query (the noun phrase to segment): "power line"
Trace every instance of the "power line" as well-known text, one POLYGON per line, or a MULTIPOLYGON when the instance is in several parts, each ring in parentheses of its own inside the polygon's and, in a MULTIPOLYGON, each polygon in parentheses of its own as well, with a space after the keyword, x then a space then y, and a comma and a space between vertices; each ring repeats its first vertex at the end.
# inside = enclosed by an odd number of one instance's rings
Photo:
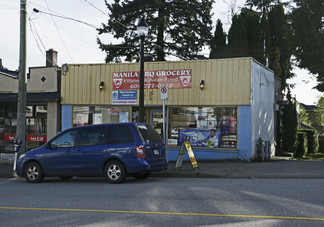
POLYGON ((33 25, 32 22, 31 18, 30 18, 28 19, 31 31, 31 32, 33 35, 33 37, 41 53, 43 53, 39 44, 38 41, 39 40, 40 41, 42 46, 44 49, 45 51, 46 49, 36 29, 33 25), (38 40, 37 39, 38 37, 38 40))
POLYGON ((38 48, 42 55, 44 55, 47 61, 51 62, 52 64, 57 66, 57 64, 54 64, 53 60, 49 58, 46 54, 46 48, 38 32, 37 31, 36 27, 34 26, 31 18, 28 19, 31 31, 32 34, 38 48), (38 41, 39 39, 40 42, 41 44, 44 50, 44 51, 42 50, 38 41), (38 39, 37 41, 37 37, 38 39))
POLYGON ((39 10, 35 8, 32 10, 36 13, 41 13, 52 16, 52 17, 56 17, 69 20, 84 24, 93 28, 98 29, 99 29, 99 28, 86 22, 76 19, 64 16, 56 15, 57 14, 52 14, 51 12, 49 13, 39 10))
POLYGON ((100 12, 105 15, 108 16, 105 12, 100 9, 93 4, 88 1, 89 0, 84 0, 84 1, 100 12))
POLYGON ((55 26, 57 30, 63 44, 66 50, 71 61, 73 62, 72 58, 68 49, 62 36, 55 21, 50 9, 48 5, 47 0, 45 0, 45 2, 50 13, 55 26))

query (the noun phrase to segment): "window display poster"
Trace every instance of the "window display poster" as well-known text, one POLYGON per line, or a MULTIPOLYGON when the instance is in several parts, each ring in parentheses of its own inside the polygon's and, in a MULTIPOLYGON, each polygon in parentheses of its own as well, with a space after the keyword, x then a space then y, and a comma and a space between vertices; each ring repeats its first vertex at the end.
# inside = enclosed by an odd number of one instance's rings
POLYGON ((76 120, 77 126, 89 125, 88 124, 88 114, 77 114, 76 116, 76 120))
POLYGON ((190 141, 191 145, 194 147, 207 147, 216 148, 220 147, 221 137, 221 133, 220 129, 208 129, 188 128, 180 128, 179 131, 179 146, 181 146, 183 141, 190 141))
POLYGON ((102 124, 103 123, 102 118, 102 114, 93 114, 93 124, 102 124))
POLYGON ((128 112, 120 112, 119 115, 119 122, 122 123, 129 122, 129 116, 128 112))

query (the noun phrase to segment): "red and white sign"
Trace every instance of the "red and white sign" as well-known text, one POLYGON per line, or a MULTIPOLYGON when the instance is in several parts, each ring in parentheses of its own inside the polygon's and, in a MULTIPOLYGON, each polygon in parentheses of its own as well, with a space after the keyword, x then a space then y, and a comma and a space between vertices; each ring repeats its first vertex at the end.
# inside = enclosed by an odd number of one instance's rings
POLYGON ((160 90, 160 99, 163 100, 167 100, 168 98, 168 87, 161 87, 160 90))
MULTIPOLYGON (((144 89, 160 89, 161 87, 174 88, 191 88, 192 82, 192 69, 178 69, 176 70, 168 70, 146 71, 144 74, 144 89)), ((139 89, 139 72, 114 72, 112 80, 113 84, 113 90, 126 90, 139 89)))
POLYGON ((27 135, 26 137, 26 141, 29 142, 46 142, 47 140, 47 136, 41 135, 27 135))
MULTIPOLYGON (((45 135, 27 135, 26 138, 26 142, 47 142, 47 136, 45 135)), ((5 141, 13 141, 16 135, 10 135, 6 134, 5 137, 5 141)))

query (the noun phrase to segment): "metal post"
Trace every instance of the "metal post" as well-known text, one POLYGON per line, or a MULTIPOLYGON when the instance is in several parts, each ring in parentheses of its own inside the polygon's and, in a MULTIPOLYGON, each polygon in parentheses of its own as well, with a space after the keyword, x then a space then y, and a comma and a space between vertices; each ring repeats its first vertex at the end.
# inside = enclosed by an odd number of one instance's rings
POLYGON ((144 123, 144 116, 145 112, 144 107, 144 38, 145 38, 144 36, 140 36, 140 71, 139 88, 139 122, 144 123))
POLYGON ((17 116, 17 120, 16 137, 22 140, 21 148, 19 153, 24 153, 26 149, 26 98, 27 76, 26 53, 26 19, 27 17, 26 0, 20 0, 20 41, 19 64, 19 69, 18 92, 18 97, 17 116))
POLYGON ((166 145, 167 144, 166 141, 166 130, 164 129, 166 129, 165 125, 166 127, 165 116, 165 101, 163 98, 163 136, 164 144, 166 145))

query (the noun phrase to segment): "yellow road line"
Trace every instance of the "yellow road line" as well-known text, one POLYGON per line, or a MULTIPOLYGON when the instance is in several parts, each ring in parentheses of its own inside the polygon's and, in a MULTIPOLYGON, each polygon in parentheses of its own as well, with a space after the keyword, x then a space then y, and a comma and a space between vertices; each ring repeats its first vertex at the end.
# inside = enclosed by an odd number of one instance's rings
POLYGON ((53 208, 39 208, 19 207, 0 207, 0 210, 27 210, 48 211, 59 211, 80 212, 88 212, 109 213, 116 213, 137 214, 149 214, 170 215, 174 215, 195 216, 201 216, 222 217, 226 217, 247 218, 253 218, 274 219, 280 219, 301 220, 323 221, 324 221, 324 218, 319 218, 301 217, 297 217, 275 216, 253 215, 240 215, 222 214, 190 213, 169 212, 165 212, 143 211, 133 211, 111 210, 105 210, 83 209, 75 209, 53 208))

